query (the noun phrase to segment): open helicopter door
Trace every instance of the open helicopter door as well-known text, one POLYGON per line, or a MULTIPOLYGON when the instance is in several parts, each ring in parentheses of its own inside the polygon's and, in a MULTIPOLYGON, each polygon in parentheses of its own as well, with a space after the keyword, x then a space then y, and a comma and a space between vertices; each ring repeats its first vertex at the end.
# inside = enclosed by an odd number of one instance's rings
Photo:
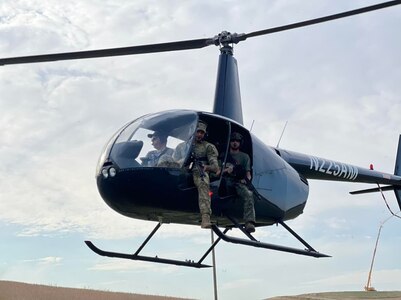
MULTIPOLYGON (((230 140, 231 134, 235 132, 240 134, 242 136, 242 140, 240 148, 241 151, 249 155, 251 162, 251 174, 252 172, 252 140, 249 131, 231 120, 226 118, 206 113, 199 113, 199 121, 205 122, 207 125, 207 132, 204 139, 208 142, 213 144, 217 148, 219 165, 222 171, 229 158, 230 144, 230 140)), ((210 174, 211 188, 221 198, 225 198, 234 196, 234 191, 226 186, 223 174, 216 175, 212 173, 210 174)))
MULTIPOLYGON (((228 122, 229 130, 227 133, 226 139, 227 141, 224 149, 221 150, 219 157, 220 164, 222 171, 228 165, 232 164, 232 160, 230 157, 230 138, 233 133, 238 133, 241 135, 242 139, 240 146, 240 151, 244 152, 250 157, 250 161, 251 173, 252 174, 253 157, 252 152, 252 141, 250 136, 249 131, 238 125, 232 122, 228 122)), ((231 198, 235 197, 235 190, 233 186, 230 186, 225 177, 222 173, 221 178, 219 183, 218 196, 222 199, 231 198)))

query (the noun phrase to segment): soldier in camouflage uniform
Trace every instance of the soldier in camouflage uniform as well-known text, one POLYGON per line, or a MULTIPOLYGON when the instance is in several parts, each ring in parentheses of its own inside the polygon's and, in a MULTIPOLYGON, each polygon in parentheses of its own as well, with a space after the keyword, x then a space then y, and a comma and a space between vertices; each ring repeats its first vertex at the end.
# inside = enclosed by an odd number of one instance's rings
POLYGON ((198 198, 200 213, 202 218, 201 227, 204 228, 211 228, 211 224, 210 220, 211 210, 210 187, 209 172, 220 173, 220 169, 218 163, 218 151, 214 145, 203 140, 206 132, 207 126, 203 121, 199 121, 194 139, 192 150, 193 156, 197 162, 201 163, 192 167, 193 179, 194 183, 198 190, 198 198))
POLYGON ((223 174, 225 174, 228 181, 234 185, 238 197, 244 201, 244 209, 243 218, 245 222, 245 229, 251 233, 255 231, 255 218, 254 203, 253 192, 247 187, 247 180, 251 181, 251 168, 249 155, 239 150, 242 140, 242 135, 234 131, 230 138, 230 154, 228 155, 223 174))

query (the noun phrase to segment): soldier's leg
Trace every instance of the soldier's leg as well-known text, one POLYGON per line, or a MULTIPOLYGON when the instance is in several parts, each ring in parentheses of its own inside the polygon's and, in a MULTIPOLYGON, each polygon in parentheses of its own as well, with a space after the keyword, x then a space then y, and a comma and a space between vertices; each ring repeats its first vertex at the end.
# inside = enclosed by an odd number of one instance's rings
POLYGON ((202 223, 201 227, 204 228, 210 228, 211 224, 210 222, 211 208, 211 201, 209 193, 210 189, 209 184, 209 178, 206 173, 203 179, 198 175, 195 173, 193 176, 194 183, 198 190, 198 200, 199 208, 202 218, 202 223))
POLYGON ((255 220, 254 200, 252 191, 249 190, 246 185, 239 183, 237 184, 236 185, 236 191, 239 197, 243 200, 244 204, 244 207, 243 218, 245 222, 247 231, 250 232, 254 232, 255 230, 254 226, 255 220))
POLYGON ((236 191, 239 197, 243 200, 244 204, 244 208, 243 217, 244 221, 246 222, 250 221, 255 222, 255 217, 254 204, 253 193, 243 184, 240 183, 236 184, 236 191))

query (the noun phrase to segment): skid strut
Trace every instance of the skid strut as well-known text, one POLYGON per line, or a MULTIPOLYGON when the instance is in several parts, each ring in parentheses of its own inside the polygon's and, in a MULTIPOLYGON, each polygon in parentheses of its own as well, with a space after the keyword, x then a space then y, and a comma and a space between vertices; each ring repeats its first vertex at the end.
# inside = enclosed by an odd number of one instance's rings
POLYGON ((292 253, 302 255, 316 257, 318 258, 323 257, 330 257, 330 256, 316 251, 297 234, 287 225, 282 221, 277 222, 280 224, 295 237, 304 245, 308 248, 306 249, 301 249, 284 246, 280 245, 272 244, 261 242, 257 240, 249 233, 245 231, 244 227, 237 222, 233 217, 226 216, 231 220, 235 226, 241 230, 249 239, 238 238, 229 236, 222 232, 220 230, 217 225, 212 225, 213 230, 217 236, 227 242, 249 246, 274 250, 279 251, 292 253))
MULTIPOLYGON (((203 261, 221 239, 220 237, 213 243, 197 263, 193 260, 175 260, 171 259, 161 258, 157 256, 153 257, 139 255, 140 252, 145 246, 161 226, 163 224, 159 222, 153 230, 145 240, 134 254, 105 251, 97 247, 90 241, 85 241, 86 245, 93 251, 99 255, 103 256, 134 260, 146 261, 151 262, 166 264, 182 266, 198 268, 206 268, 211 267, 210 265, 202 264, 203 261)), ((225 234, 228 230, 227 228, 223 234, 225 234)))

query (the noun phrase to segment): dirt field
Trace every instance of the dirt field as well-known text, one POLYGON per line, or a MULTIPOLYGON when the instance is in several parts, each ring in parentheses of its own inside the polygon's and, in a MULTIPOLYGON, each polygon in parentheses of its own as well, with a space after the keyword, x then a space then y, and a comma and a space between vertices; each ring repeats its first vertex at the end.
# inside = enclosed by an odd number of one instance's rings
POLYGON ((268 298, 270 300, 341 300, 350 300, 361 299, 365 300, 374 299, 379 300, 377 299, 392 300, 401 300, 401 292, 396 291, 392 292, 367 292, 361 291, 363 292, 336 292, 320 293, 316 293, 294 296, 287 296, 268 298))
MULTIPOLYGON (((83 299, 88 300, 171 300, 183 300, 184 298, 158 296, 134 294, 110 292, 82 289, 66 288, 23 283, 8 281, 0 281, 0 300, 79 300, 83 299)), ((401 300, 401 292, 340 292, 316 293, 293 296, 284 296, 269 298, 265 300, 352 300, 359 299, 368 300, 372 299, 395 300, 401 300)))
POLYGON ((55 287, 41 285, 29 284, 7 281, 0 281, 0 300, 79 300, 83 299, 88 300, 159 300, 171 300, 182 299, 184 298, 180 298, 157 296, 122 293, 107 292, 91 290, 55 287))

